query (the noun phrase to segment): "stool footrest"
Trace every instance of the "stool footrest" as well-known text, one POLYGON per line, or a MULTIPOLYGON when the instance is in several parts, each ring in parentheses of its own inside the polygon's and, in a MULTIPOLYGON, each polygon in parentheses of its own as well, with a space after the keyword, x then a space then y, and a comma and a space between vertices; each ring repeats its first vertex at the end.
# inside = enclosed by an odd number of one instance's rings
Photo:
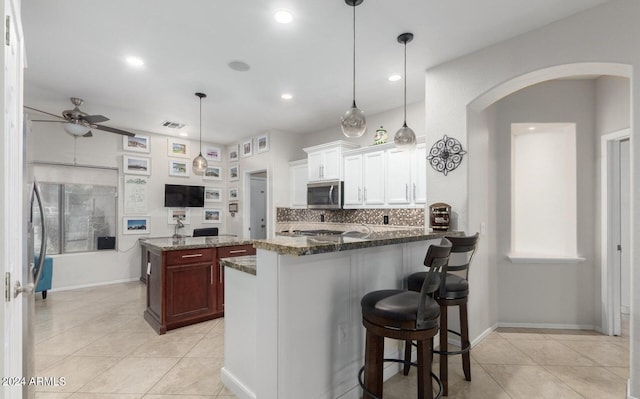
MULTIPOLYGON (((375 399, 381 399, 366 388, 362 379, 364 372, 365 367, 363 366, 360 370, 358 374, 358 381, 360 386, 366 394, 375 399)), ((436 395, 433 399, 438 399, 442 397, 443 390, 443 386, 438 376, 432 372, 430 374, 432 379, 437 383, 438 387, 438 391, 436 395)), ((410 361, 406 361, 401 359, 390 358, 386 358, 382 360, 385 362, 391 362, 400 363, 405 365, 409 364, 417 367, 419 365, 410 361)))

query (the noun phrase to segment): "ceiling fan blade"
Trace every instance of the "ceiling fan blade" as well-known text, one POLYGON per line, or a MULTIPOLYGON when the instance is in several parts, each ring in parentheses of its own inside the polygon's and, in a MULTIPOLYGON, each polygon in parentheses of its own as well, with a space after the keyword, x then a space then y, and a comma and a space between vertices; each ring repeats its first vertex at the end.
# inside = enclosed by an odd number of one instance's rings
POLYGON ((82 135, 82 137, 89 138, 89 137, 93 137, 93 135, 91 131, 87 132, 86 134, 82 135))
POLYGON ((79 119, 86 121, 91 124, 94 124, 107 121, 110 119, 102 115, 85 115, 87 116, 83 116, 79 119))
POLYGON ((63 120, 31 120, 31 122, 46 122, 63 123, 67 123, 67 121, 63 120))
POLYGON ((119 134, 132 137, 136 135, 133 133, 118 129, 102 125, 95 125, 95 128, 105 131, 119 134))
POLYGON ((54 114, 44 111, 37 109, 24 105, 24 108, 38 112, 52 116, 61 119, 65 119, 58 115, 54 114))

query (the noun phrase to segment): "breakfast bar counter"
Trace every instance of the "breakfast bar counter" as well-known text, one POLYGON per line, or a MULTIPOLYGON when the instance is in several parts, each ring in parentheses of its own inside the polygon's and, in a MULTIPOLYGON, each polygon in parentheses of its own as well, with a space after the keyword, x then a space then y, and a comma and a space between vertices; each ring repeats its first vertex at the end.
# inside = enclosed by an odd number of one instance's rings
MULTIPOLYGON (((221 376, 223 382, 238 398, 281 399, 306 397, 317 398, 360 398, 362 393, 357 382, 357 374, 364 361, 364 331, 361 318, 360 299, 369 291, 388 288, 404 288, 405 276, 424 269, 423 263, 428 245, 439 242, 444 233, 425 232, 422 228, 389 232, 361 233, 352 232, 331 236, 277 236, 271 239, 251 241, 256 248, 255 273, 243 270, 241 262, 223 260, 226 278, 225 301, 225 356, 221 376)), ((401 357, 403 347, 387 344, 385 357, 401 357)), ((398 372, 398 365, 390 364, 385 369, 385 379, 398 372)), ((245 257, 245 261, 251 263, 252 259, 245 257)))

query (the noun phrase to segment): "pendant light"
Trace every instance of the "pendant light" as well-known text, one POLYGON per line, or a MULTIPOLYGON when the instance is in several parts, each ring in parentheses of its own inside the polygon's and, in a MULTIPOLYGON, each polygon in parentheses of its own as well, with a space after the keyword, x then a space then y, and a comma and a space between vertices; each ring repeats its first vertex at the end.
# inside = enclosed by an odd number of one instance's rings
POLYGON ((406 93, 407 89, 406 56, 406 44, 413 40, 414 35, 411 33, 404 33, 399 35, 397 39, 398 42, 404 44, 404 122, 402 127, 395 133, 394 142, 397 147, 404 148, 413 148, 416 144, 416 136, 413 130, 407 126, 406 119, 406 93))
POLYGON ((345 0, 346 4, 353 7, 353 98, 352 107, 346 111, 344 115, 341 118, 341 127, 343 134, 347 137, 359 137, 363 135, 366 130, 366 119, 363 111, 356 107, 355 97, 356 61, 355 35, 356 31, 355 24, 355 7, 362 3, 364 0, 345 0))
POLYGON ((207 160, 203 157, 201 153, 202 145, 202 98, 206 98, 206 94, 198 92, 194 94, 200 99, 200 142, 199 155, 194 159, 192 164, 193 172, 197 175, 204 175, 205 172, 208 166, 207 160))

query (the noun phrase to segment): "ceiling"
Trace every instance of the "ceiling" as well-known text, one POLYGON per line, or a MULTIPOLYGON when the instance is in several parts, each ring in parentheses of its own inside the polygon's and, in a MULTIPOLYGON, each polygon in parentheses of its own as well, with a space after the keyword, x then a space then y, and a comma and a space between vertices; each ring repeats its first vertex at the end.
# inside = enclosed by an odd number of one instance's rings
MULTIPOLYGON (((72 107, 68 97, 79 97, 85 100, 82 110, 90 114, 102 114, 112 119, 102 124, 120 129, 176 135, 179 131, 160 126, 166 120, 187 124, 180 131, 197 140, 199 130, 199 99, 193 94, 200 90, 209 96, 202 101, 203 140, 225 145, 272 129, 290 132, 305 133, 336 126, 340 116, 351 106, 352 74, 352 8, 340 0, 260 0, 234 1, 192 0, 180 2, 165 0, 92 0, 29 0, 22 2, 22 16, 28 67, 25 73, 25 105, 57 114, 72 107), (284 25, 274 21, 273 14, 278 9, 289 9, 295 18, 292 23, 284 25), (146 65, 136 69, 123 61, 130 54, 142 58, 146 65), (246 73, 233 70, 227 65, 232 61, 243 61, 251 67, 246 73), (293 95, 292 100, 283 100, 280 96, 285 92, 293 95)), ((608 0, 455 0, 366 0, 356 8, 357 61, 356 97, 358 106, 369 115, 403 105, 403 81, 391 82, 387 79, 390 74, 403 74, 403 47, 395 40, 399 33, 412 32, 416 37, 407 46, 407 67, 408 103, 424 99, 424 71, 428 68, 603 3, 608 0)))

